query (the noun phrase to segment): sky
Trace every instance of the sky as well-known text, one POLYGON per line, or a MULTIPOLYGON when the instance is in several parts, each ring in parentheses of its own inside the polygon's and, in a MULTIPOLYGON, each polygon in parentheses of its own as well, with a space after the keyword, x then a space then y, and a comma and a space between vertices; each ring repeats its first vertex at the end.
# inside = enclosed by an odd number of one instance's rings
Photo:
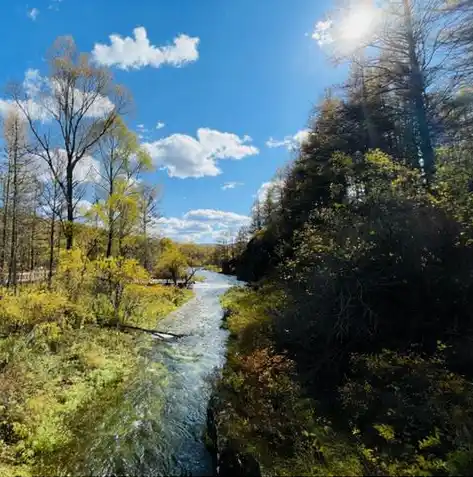
POLYGON ((143 145, 152 156, 156 171, 147 175, 146 180, 161 187, 159 233, 182 241, 214 242, 224 230, 234 231, 248 223, 252 204, 278 169, 294 157, 294 148, 305 138, 309 115, 328 87, 342 81, 345 73, 342 67, 334 68, 313 36, 314 29, 331 5, 323 0, 141 0, 133 2, 126 0, 31 0, 27 3, 17 0, 3 0, 0 4, 0 15, 4 20, 0 35, 3 47, 0 51, 0 86, 12 81, 38 81, 47 73, 46 52, 58 36, 72 35, 80 51, 91 53, 91 61, 110 68, 116 82, 124 85, 133 94, 134 106, 125 119, 129 127, 138 134, 143 145))

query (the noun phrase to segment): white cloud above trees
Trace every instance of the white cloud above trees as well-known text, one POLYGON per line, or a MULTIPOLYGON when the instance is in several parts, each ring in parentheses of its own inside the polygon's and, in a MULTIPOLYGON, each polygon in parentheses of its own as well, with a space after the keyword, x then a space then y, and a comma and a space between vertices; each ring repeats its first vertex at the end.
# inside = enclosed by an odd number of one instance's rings
POLYGON ((169 176, 180 178, 214 176, 218 175, 222 172, 218 166, 218 161, 227 159, 240 160, 245 157, 259 154, 259 149, 249 143, 252 137, 245 136, 241 139, 237 134, 222 132, 206 128, 199 128, 196 137, 180 134, 175 134, 153 142, 148 142, 143 144, 153 159, 156 166, 167 171, 169 176))
POLYGON ((276 148, 283 147, 289 150, 294 150, 301 146, 301 144, 307 140, 310 133, 310 129, 302 129, 292 136, 286 136, 282 139, 279 140, 272 137, 270 137, 266 143, 266 146, 270 148, 276 148))
POLYGON ((269 190, 273 189, 274 191, 278 191, 278 195, 284 184, 283 180, 279 179, 274 179, 274 180, 262 183, 257 192, 255 196, 259 201, 260 203, 264 203, 267 197, 268 193, 269 190))
MULTIPOLYGON (((12 99, 0 99, 0 115, 5 116, 12 109, 19 110, 22 116, 22 109, 34 120, 38 120, 46 123, 53 119, 53 114, 58 114, 58 103, 54 96, 59 86, 41 75, 39 71, 35 69, 27 69, 24 78, 22 85, 25 94, 25 98, 19 101, 21 108, 12 99)), ((87 118, 102 118, 109 114, 115 106, 111 100, 106 96, 98 95, 94 92, 85 92, 75 89, 73 93, 75 106, 77 111, 84 109, 84 116, 87 118), (88 106, 83 108, 84 104, 88 106)))
POLYGON ((234 189, 240 186, 245 185, 241 182, 231 181, 230 182, 226 182, 222 185, 221 189, 224 190, 234 189))
POLYGON ((212 209, 198 209, 189 211, 180 218, 174 217, 162 217, 155 222, 154 227, 155 233, 182 242, 210 243, 214 242, 223 234, 228 232, 233 235, 243 226, 249 225, 251 219, 247 216, 225 211, 212 209))
POLYGON ((146 67, 158 68, 164 65, 168 65, 176 67, 180 67, 186 64, 194 62, 199 58, 198 46, 200 41, 199 37, 192 37, 182 34, 173 39, 173 43, 165 46, 158 46, 152 45, 148 37, 145 27, 138 27, 133 30, 133 37, 125 37, 115 34, 109 36, 110 45, 96 43, 92 52, 92 57, 97 64, 110 67, 114 66, 123 70, 136 69, 140 69, 146 67))

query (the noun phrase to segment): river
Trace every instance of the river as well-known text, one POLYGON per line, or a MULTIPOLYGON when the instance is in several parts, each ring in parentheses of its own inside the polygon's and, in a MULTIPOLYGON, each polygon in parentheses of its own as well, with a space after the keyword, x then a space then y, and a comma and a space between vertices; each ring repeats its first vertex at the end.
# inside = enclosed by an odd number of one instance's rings
POLYGON ((146 367, 135 376, 127 390, 116 401, 115 406, 105 408, 99 420, 87 424, 94 427, 94 432, 84 433, 83 459, 68 468, 72 474, 91 475, 183 475, 204 476, 213 474, 212 461, 202 439, 206 423, 206 412, 211 393, 210 376, 224 365, 227 332, 220 327, 223 313, 220 303, 220 296, 230 287, 238 283, 234 278, 211 272, 203 271, 198 274, 205 276, 207 281, 194 285, 195 297, 159 323, 159 330, 188 336, 167 342, 156 340, 147 352, 146 367))

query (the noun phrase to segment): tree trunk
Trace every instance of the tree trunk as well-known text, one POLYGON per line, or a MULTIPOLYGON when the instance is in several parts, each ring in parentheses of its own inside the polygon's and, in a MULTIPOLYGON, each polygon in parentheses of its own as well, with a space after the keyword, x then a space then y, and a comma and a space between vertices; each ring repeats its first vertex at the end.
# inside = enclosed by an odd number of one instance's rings
POLYGON ((48 287, 51 288, 52 284, 53 271, 54 259, 54 251, 55 229, 55 223, 57 204, 58 186, 55 181, 53 192, 53 201, 52 214, 50 228, 50 242, 49 259, 48 282, 48 287))
POLYGON ((55 228, 55 214, 54 211, 51 219, 50 236, 49 264, 48 277, 48 287, 51 288, 52 284, 53 271, 54 257, 54 250, 55 228))
POLYGON ((18 194, 18 137, 16 129, 15 134, 13 157, 13 188, 12 207, 11 230, 11 240, 9 269, 9 273, 7 285, 8 287, 12 286, 16 289, 17 279, 17 216, 18 194))
POLYGON ((106 255, 107 258, 112 256, 112 251, 114 235, 114 215, 112 207, 112 198, 114 191, 114 182, 113 159, 113 150, 112 155, 110 159, 109 176, 109 192, 108 190, 109 195, 108 200, 109 201, 108 208, 108 237, 106 255))
POLYGON ((73 170, 70 161, 68 161, 67 169, 66 174, 67 175, 66 180, 67 181, 66 188, 67 221, 65 229, 66 243, 66 250, 71 250, 73 247, 74 232, 73 228, 74 222, 73 195, 73 170))
POLYGON ((0 253, 1 278, 1 282, 4 283, 5 279, 6 251, 8 234, 7 235, 8 223, 9 206, 10 196, 10 186, 11 168, 10 159, 9 162, 4 192, 3 214, 3 218, 2 243, 2 247, 0 253))
POLYGON ((35 266, 35 243, 36 225, 37 217, 36 213, 37 211, 38 191, 36 188, 35 190, 33 208, 33 212, 31 232, 31 237, 30 260, 29 268, 31 271, 34 270, 35 266))
POLYGON ((430 182, 435 171, 435 158, 428 123, 425 99, 425 83, 422 71, 420 69, 419 63, 415 47, 415 42, 413 30, 411 9, 409 0, 403 0, 405 24, 407 32, 408 49, 410 66, 410 83, 409 87, 414 116, 417 123, 420 141, 420 150, 423 161, 423 167, 428 182, 430 182))
POLYGON ((114 228, 112 223, 110 222, 109 221, 109 225, 108 236, 107 245, 106 256, 107 258, 112 256, 112 249, 114 233, 114 228))

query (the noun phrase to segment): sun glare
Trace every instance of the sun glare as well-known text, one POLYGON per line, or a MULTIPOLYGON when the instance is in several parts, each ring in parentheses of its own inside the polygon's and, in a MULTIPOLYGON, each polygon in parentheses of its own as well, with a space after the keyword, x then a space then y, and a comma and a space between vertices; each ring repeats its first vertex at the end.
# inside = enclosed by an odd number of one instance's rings
POLYGON ((355 41, 364 38, 373 29, 375 18, 375 11, 371 8, 363 8, 350 11, 340 25, 340 35, 343 40, 350 41, 355 41))

